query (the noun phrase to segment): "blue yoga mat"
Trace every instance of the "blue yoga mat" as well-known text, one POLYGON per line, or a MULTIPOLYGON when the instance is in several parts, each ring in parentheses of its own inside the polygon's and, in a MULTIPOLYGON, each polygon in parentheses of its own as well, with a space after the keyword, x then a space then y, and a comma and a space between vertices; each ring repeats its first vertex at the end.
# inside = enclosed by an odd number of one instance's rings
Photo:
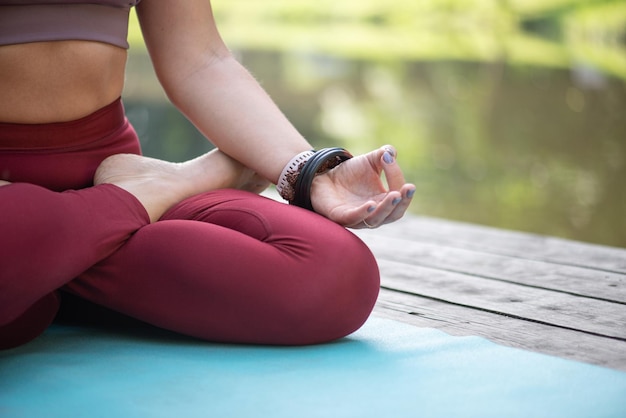
POLYGON ((373 317, 354 335, 330 344, 305 347, 276 347, 209 344, 150 329, 134 333, 54 325, 42 337, 23 347, 0 353, 0 416, 9 418, 30 417, 44 418, 101 417, 290 417, 470 417, 527 418, 626 417, 626 373, 501 346, 477 337, 453 337, 437 330, 418 328, 394 321, 373 317))

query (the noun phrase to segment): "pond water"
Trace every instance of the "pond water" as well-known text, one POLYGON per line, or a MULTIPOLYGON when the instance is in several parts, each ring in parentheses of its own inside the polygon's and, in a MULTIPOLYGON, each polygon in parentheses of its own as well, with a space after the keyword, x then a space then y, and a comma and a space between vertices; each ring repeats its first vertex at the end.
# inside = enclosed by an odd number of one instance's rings
MULTIPOLYGON (((407 178, 417 186, 413 213, 616 246, 626 247, 626 87, 624 80, 605 75, 590 67, 581 66, 570 69, 549 69, 500 63, 472 63, 456 61, 374 61, 333 58, 322 55, 243 50, 238 52, 240 59, 251 71, 295 125, 316 147, 344 146, 356 154, 389 143, 396 147, 407 178)), ((148 57, 136 51, 129 61, 125 101, 129 116, 140 135, 146 155, 177 161, 193 157, 210 149, 210 145, 165 100, 149 68, 148 57)))

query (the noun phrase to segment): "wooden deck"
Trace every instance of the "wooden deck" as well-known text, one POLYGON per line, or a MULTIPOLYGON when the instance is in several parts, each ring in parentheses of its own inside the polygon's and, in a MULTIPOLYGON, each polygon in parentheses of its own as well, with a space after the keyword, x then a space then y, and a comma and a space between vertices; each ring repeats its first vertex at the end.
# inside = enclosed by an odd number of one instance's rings
POLYGON ((481 336, 501 344, 626 371, 626 249, 598 246, 549 237, 514 232, 423 217, 409 216, 396 223, 374 230, 355 231, 370 247, 376 256, 381 270, 382 286, 375 314, 421 327, 437 328, 449 334, 481 336))

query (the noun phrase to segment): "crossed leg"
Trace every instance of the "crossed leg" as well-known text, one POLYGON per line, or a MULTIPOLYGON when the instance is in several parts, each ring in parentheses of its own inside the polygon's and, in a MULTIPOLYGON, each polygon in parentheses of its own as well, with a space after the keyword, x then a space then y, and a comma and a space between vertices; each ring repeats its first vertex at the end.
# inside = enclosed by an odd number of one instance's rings
POLYGON ((97 187, 58 193, 34 185, 22 183, 0 185, 0 225, 5 233, 0 245, 5 262, 0 270, 0 348, 9 348, 26 342, 41 333, 53 319, 60 304, 54 290, 62 287, 84 298, 161 327, 204 339, 219 341, 277 344, 306 344, 324 342, 344 336, 357 329, 370 313, 378 293, 379 280, 376 262, 365 245, 347 230, 313 213, 266 199, 251 193, 229 189, 203 193, 207 190, 231 186, 258 192, 268 184, 218 151, 183 164, 172 164, 133 155, 116 156, 104 161, 96 175, 97 187), (217 170, 216 176, 206 176, 212 170, 217 170))
POLYGON ((325 342, 342 337, 358 329, 370 314, 379 291, 379 277, 376 263, 368 248, 354 235, 340 226, 316 214, 243 191, 226 189, 196 195, 173 207, 160 220, 137 231, 123 247, 67 285, 65 289, 81 297, 160 327, 211 341, 274 344, 308 344, 325 342))
POLYGON ((104 161, 96 173, 96 186, 84 189, 55 192, 29 183, 0 183, 0 252, 2 259, 0 270, 0 348, 10 348, 28 341, 43 331, 55 316, 59 303, 55 290, 65 285, 90 267, 118 250, 133 233, 158 218, 172 205, 193 194, 221 187, 245 187, 251 189, 263 187, 265 183, 244 167, 217 150, 186 163, 176 164, 130 154, 113 156, 104 161))

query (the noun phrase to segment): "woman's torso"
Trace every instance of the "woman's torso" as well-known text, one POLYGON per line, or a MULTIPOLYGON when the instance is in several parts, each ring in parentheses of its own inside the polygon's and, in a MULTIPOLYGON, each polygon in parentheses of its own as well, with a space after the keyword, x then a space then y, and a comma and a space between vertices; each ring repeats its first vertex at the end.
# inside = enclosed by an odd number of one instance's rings
POLYGON ((28 124, 60 122, 74 120, 90 114, 112 102, 121 95, 124 81, 124 72, 127 54, 125 49, 107 43, 90 41, 67 40, 61 41, 39 42, 0 46, 0 122, 24 123, 28 124))

